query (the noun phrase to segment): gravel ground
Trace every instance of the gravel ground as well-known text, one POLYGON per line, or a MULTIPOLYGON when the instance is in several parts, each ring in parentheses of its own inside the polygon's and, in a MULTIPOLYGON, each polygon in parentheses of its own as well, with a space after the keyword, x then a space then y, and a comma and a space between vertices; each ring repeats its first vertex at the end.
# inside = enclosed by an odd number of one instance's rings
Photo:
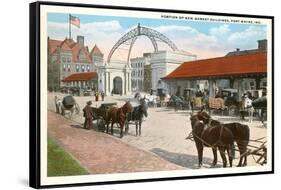
MULTIPOLYGON (((143 123, 142 132, 142 136, 139 137, 135 136, 135 126, 132 124, 130 125, 129 134, 123 137, 121 140, 131 145, 144 150, 152 152, 155 154, 168 161, 183 167, 191 169, 197 168, 197 153, 194 142, 185 139, 191 130, 191 125, 189 119, 190 111, 180 111, 176 112, 172 109, 162 108, 149 108, 148 112, 148 116, 143 123)), ((255 121, 253 123, 243 122, 250 126, 250 139, 256 139, 262 137, 266 137, 267 129, 266 127, 262 126, 261 122, 255 121)), ((119 106, 123 105, 126 100, 131 100, 132 104, 138 104, 129 96, 106 96, 104 103, 117 102, 119 106)), ((212 152, 210 148, 205 148, 204 150, 203 167, 210 167, 213 157, 212 152)), ((74 97, 82 109, 88 100, 93 100, 93 106, 98 107, 102 102, 95 102, 93 97, 87 96, 89 97, 74 97)), ((48 93, 48 110, 55 110, 54 99, 55 94, 56 95, 61 98, 65 95, 58 93, 48 93)), ((237 121, 240 122, 237 118, 225 116, 214 116, 213 118, 221 121, 225 123, 237 121)), ((73 120, 79 123, 83 123, 82 111, 78 115, 74 115, 73 120)), ((248 159, 248 165, 250 166, 257 165, 251 155, 248 159)), ((220 156, 218 156, 218 167, 222 167, 220 156)), ((234 159, 234 165, 238 164, 238 159, 234 159)), ((116 133, 114 135, 118 138, 120 134, 116 133)), ((235 157, 239 156, 238 151, 235 157)))

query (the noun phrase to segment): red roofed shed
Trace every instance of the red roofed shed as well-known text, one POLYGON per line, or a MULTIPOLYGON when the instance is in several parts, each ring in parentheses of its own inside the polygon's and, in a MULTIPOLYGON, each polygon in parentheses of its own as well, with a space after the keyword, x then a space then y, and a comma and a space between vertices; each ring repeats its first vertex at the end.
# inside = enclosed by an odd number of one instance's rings
POLYGON ((63 82, 79 81, 87 81, 95 79, 97 79, 97 73, 95 72, 87 72, 83 73, 76 73, 72 74, 64 79, 63 78, 63 82))
POLYGON ((204 89, 207 85, 211 96, 214 96, 215 88, 233 88, 238 89, 239 93, 240 94, 247 90, 266 88, 267 66, 267 51, 258 51, 256 52, 252 52, 247 54, 235 55, 199 60, 186 62, 182 64, 168 75, 162 78, 166 83, 170 93, 175 94, 181 94, 185 88, 196 88, 199 86, 193 86, 201 84, 204 89))
POLYGON ((201 60, 186 62, 181 65, 171 73, 161 79, 167 80, 178 79, 201 79, 218 78, 241 77, 245 77, 259 75, 266 75, 267 71, 267 55, 266 50, 262 52, 255 53, 244 55, 238 55, 221 57, 201 60))

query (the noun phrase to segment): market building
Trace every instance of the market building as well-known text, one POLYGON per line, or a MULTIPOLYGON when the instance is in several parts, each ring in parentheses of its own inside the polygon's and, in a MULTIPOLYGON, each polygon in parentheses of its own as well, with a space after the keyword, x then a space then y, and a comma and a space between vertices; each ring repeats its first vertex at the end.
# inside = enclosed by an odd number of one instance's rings
POLYGON ((163 82, 162 84, 161 78, 165 76, 171 72, 175 69, 186 60, 195 60, 196 56, 190 53, 183 51, 168 51, 165 50, 151 53, 144 53, 142 57, 133 58, 130 60, 131 64, 132 72, 132 90, 136 92, 137 91, 149 92, 152 90, 156 91, 157 89, 162 88, 163 82))
POLYGON ((245 91, 266 88, 267 86, 267 61, 266 40, 258 41, 259 45, 257 49, 241 51, 229 52, 226 56, 201 60, 191 61, 185 62, 172 72, 166 76, 162 78, 166 84, 166 90, 171 94, 183 94, 184 89, 189 88, 196 88, 199 90, 207 90, 210 96, 215 96, 216 92, 221 89, 229 88, 238 89, 239 98, 245 91))

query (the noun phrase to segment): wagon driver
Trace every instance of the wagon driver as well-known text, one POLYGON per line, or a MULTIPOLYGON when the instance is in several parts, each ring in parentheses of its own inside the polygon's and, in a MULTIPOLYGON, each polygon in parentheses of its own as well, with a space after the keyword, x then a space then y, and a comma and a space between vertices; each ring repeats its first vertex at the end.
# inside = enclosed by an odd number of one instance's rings
POLYGON ((88 130, 93 127, 93 123, 92 123, 94 115, 94 113, 91 107, 92 103, 92 101, 88 101, 86 106, 84 107, 83 112, 84 112, 83 116, 85 117, 84 128, 84 129, 88 129, 88 130))

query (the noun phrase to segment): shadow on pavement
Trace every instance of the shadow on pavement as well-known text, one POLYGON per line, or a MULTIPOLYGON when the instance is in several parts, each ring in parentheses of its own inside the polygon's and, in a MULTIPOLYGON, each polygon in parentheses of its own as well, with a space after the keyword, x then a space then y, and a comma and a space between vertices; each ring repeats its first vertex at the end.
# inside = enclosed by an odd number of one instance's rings
MULTIPOLYGON (((165 160, 180 166, 191 169, 198 169, 198 157, 193 155, 184 154, 171 152, 158 148, 154 148, 150 150, 150 151, 156 154, 165 160)), ((209 158, 203 157, 203 164, 205 168, 205 165, 209 165, 209 168, 211 165, 213 160, 209 158)), ((216 167, 222 167, 222 165, 218 163, 216 167)))
POLYGON ((71 127, 76 128, 82 129, 84 127, 81 125, 70 125, 71 127))

